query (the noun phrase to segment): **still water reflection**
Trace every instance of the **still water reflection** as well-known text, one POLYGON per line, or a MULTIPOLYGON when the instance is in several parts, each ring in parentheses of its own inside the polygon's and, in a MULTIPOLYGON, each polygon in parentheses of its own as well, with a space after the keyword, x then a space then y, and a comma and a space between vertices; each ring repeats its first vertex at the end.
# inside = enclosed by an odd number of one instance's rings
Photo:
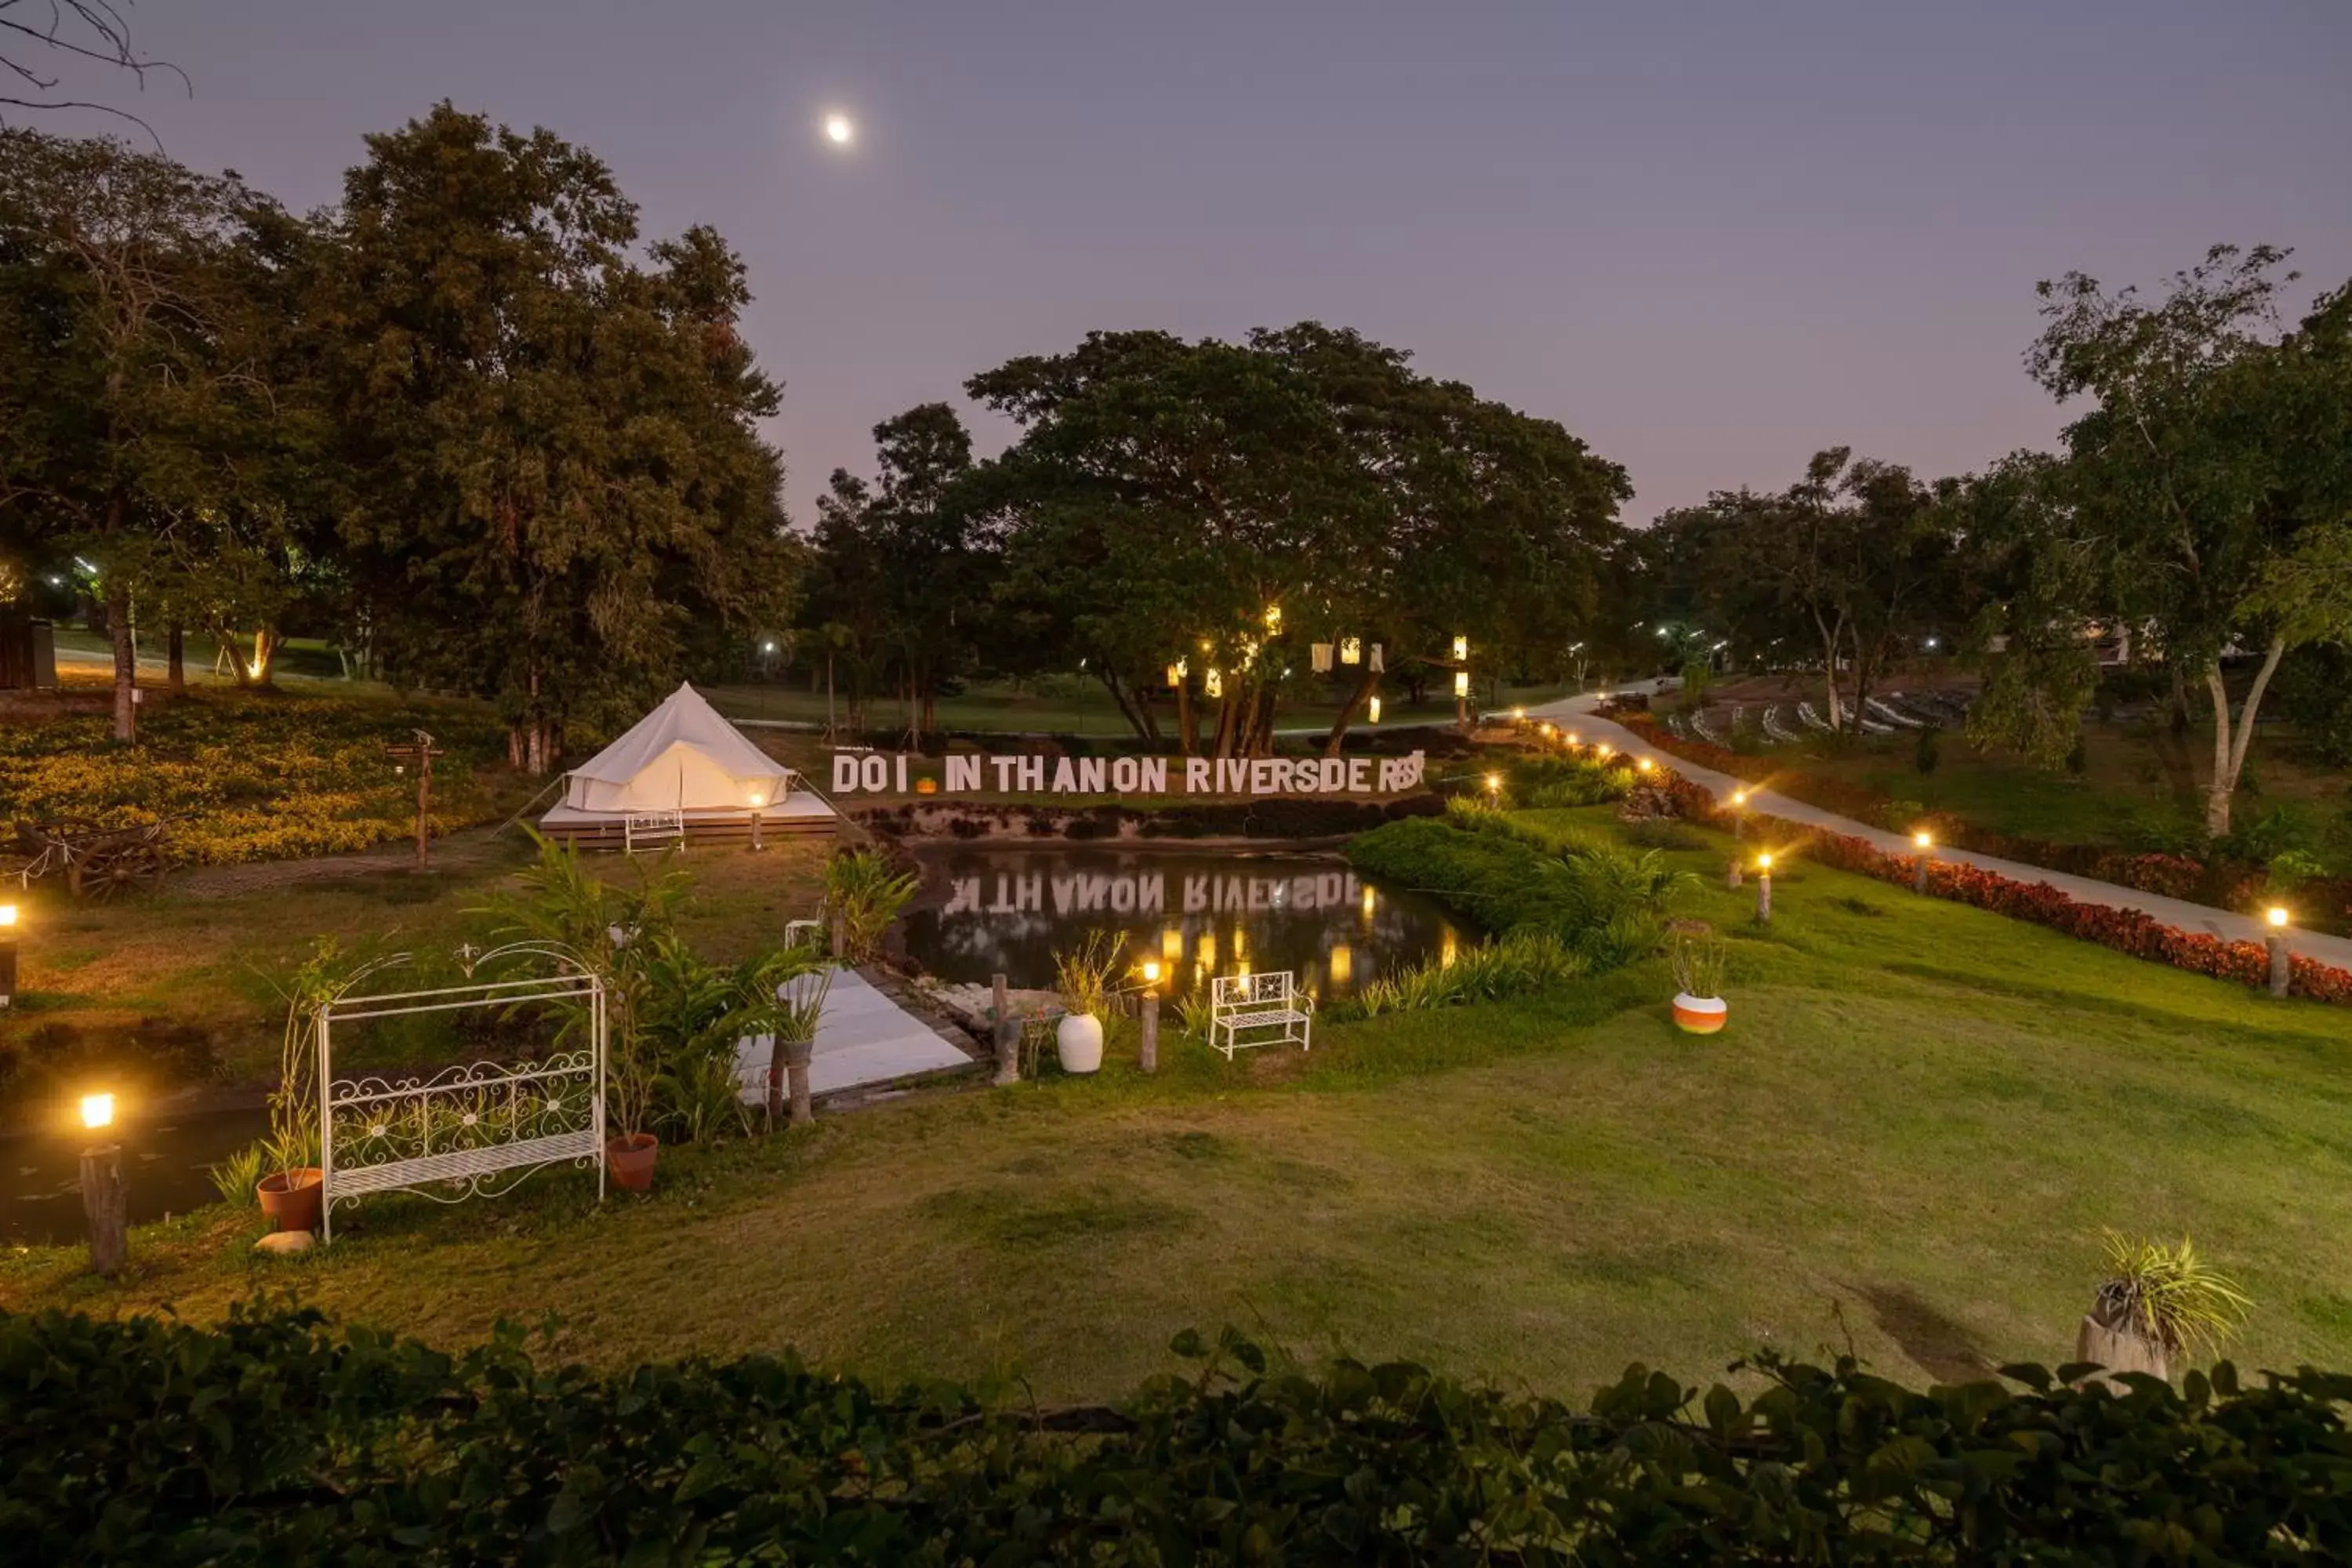
POLYGON ((925 851, 926 892, 900 927, 907 952, 930 973, 949 982, 983 982, 1001 970, 1016 988, 1051 986, 1054 951, 1073 945, 1091 928, 1121 931, 1135 963, 1158 957, 1180 991, 1202 986, 1208 975, 1289 969, 1323 999, 1345 996, 1368 980, 1453 952, 1464 937, 1435 905, 1419 896, 1380 889, 1334 858, 1059 845, 1050 847, 946 847, 925 851))
POLYGON ((129 1222, 135 1226, 218 1201, 210 1168, 268 1131, 268 1113, 258 1109, 132 1118, 103 1135, 90 1135, 75 1127, 44 1126, 0 1140, 0 1241, 16 1244, 62 1244, 80 1241, 88 1233, 79 1178, 81 1149, 100 1137, 121 1144, 129 1222))

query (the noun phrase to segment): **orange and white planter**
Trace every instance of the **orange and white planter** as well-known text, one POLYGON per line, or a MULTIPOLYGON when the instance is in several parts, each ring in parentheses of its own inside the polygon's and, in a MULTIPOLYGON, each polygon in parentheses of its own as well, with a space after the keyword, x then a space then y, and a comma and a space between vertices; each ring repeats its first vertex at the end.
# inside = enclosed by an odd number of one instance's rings
POLYGON ((1727 1005, 1722 999, 1714 997, 1697 997, 1685 994, 1678 994, 1673 1000, 1673 1013, 1675 1025, 1684 1031, 1695 1034, 1712 1034, 1722 1029, 1727 1018, 1727 1005))

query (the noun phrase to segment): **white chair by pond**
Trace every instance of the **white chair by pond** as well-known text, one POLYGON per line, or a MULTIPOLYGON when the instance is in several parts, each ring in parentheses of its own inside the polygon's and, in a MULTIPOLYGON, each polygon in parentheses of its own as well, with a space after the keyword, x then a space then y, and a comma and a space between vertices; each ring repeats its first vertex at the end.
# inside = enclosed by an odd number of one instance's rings
POLYGON ((1310 1049, 1313 997, 1298 993, 1292 972, 1282 971, 1215 977, 1212 982, 1211 1044, 1231 1060, 1237 1048, 1294 1043, 1310 1049))

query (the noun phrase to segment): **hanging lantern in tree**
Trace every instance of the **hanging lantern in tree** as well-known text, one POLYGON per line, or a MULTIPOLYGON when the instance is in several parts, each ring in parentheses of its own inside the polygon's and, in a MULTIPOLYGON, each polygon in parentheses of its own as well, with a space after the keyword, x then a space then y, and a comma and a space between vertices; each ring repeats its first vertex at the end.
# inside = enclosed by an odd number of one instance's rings
POLYGON ((1375 643, 1370 646, 1368 668, 1373 673, 1384 673, 1383 644, 1375 643))
POLYGON ((1469 648, 1468 637, 1463 635, 1456 635, 1452 640, 1452 658, 1456 663, 1467 661, 1469 648))
POLYGON ((1470 674, 1465 670, 1455 672, 1454 679, 1454 695, 1459 699, 1466 698, 1470 691, 1470 674))
POLYGON ((1187 660, 1181 658, 1167 667, 1166 677, 1167 684, 1171 689, 1180 689, 1183 684, 1187 671, 1187 660))
POLYGON ((1361 662, 1361 641, 1360 637, 1349 637, 1342 639, 1339 646, 1339 661, 1342 666, 1354 667, 1361 662))
POLYGON ((1279 605, 1269 605, 1265 611, 1265 623, 1268 637, 1280 635, 1282 626, 1282 612, 1279 605))
POLYGON ((1202 689, 1205 696, 1212 700, 1218 700, 1223 698, 1223 686, 1221 673, 1216 668, 1209 668, 1204 674, 1202 689))
POLYGON ((1318 642, 1310 645, 1311 667, 1314 672, 1318 674, 1329 672, 1333 667, 1333 645, 1326 642, 1318 642))
POLYGON ((1381 699, 1376 694, 1369 698, 1368 715, 1368 721, 1376 725, 1380 721, 1381 707, 1381 699))

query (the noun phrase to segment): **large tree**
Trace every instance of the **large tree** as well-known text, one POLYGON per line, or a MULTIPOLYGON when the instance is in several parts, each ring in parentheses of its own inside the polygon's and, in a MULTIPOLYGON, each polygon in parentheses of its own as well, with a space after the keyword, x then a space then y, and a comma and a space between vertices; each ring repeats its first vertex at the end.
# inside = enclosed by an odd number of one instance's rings
POLYGON ((2213 751, 2205 812, 2208 831, 2224 834, 2264 692, 2286 651, 2301 643, 2344 635, 2352 623, 2352 552, 2346 537, 2352 502, 2344 431, 2352 426, 2345 292, 2328 297, 2298 331, 2283 330, 2277 310, 2285 252, 2220 246, 2152 300, 2075 272, 2040 286, 2045 327, 2028 356, 2032 374, 2060 401, 2091 403, 2063 431, 2064 463, 2054 476, 2063 505, 2099 549, 2076 585, 2080 614, 2110 611, 2167 662, 2201 683, 2211 712, 2213 751), (2225 664, 2243 650, 2255 666, 2235 694, 2225 664))
POLYGON ((115 660, 115 739, 135 738, 133 614, 142 596, 155 606, 176 576, 167 541, 173 531, 256 500, 252 442, 269 419, 268 370, 257 357, 238 281, 249 221, 266 206, 232 176, 207 176, 110 139, 64 139, 23 130, 0 130, 0 507, 47 553, 76 552, 94 562, 115 660))
POLYGON ((636 257, 637 214, 599 159, 543 130, 523 134, 444 105, 399 131, 368 138, 369 159, 351 173, 317 311, 331 340, 324 367, 348 486, 341 532, 376 656, 391 678, 490 697, 509 721, 515 761, 535 773, 553 765, 566 723, 615 723, 672 679, 699 626, 774 625, 792 556, 782 539, 781 459, 753 431, 780 398, 735 330, 748 296, 740 263, 714 232, 698 228, 636 257))
POLYGON ((921 405, 875 426, 879 483, 874 487, 838 468, 818 505, 815 570, 803 619, 820 633, 828 626, 841 629, 840 650, 854 654, 855 699, 861 710, 868 679, 886 671, 895 679, 910 742, 936 728, 935 702, 944 684, 961 675, 973 658, 975 636, 989 589, 989 554, 966 479, 972 468, 971 435, 948 404, 921 405))

